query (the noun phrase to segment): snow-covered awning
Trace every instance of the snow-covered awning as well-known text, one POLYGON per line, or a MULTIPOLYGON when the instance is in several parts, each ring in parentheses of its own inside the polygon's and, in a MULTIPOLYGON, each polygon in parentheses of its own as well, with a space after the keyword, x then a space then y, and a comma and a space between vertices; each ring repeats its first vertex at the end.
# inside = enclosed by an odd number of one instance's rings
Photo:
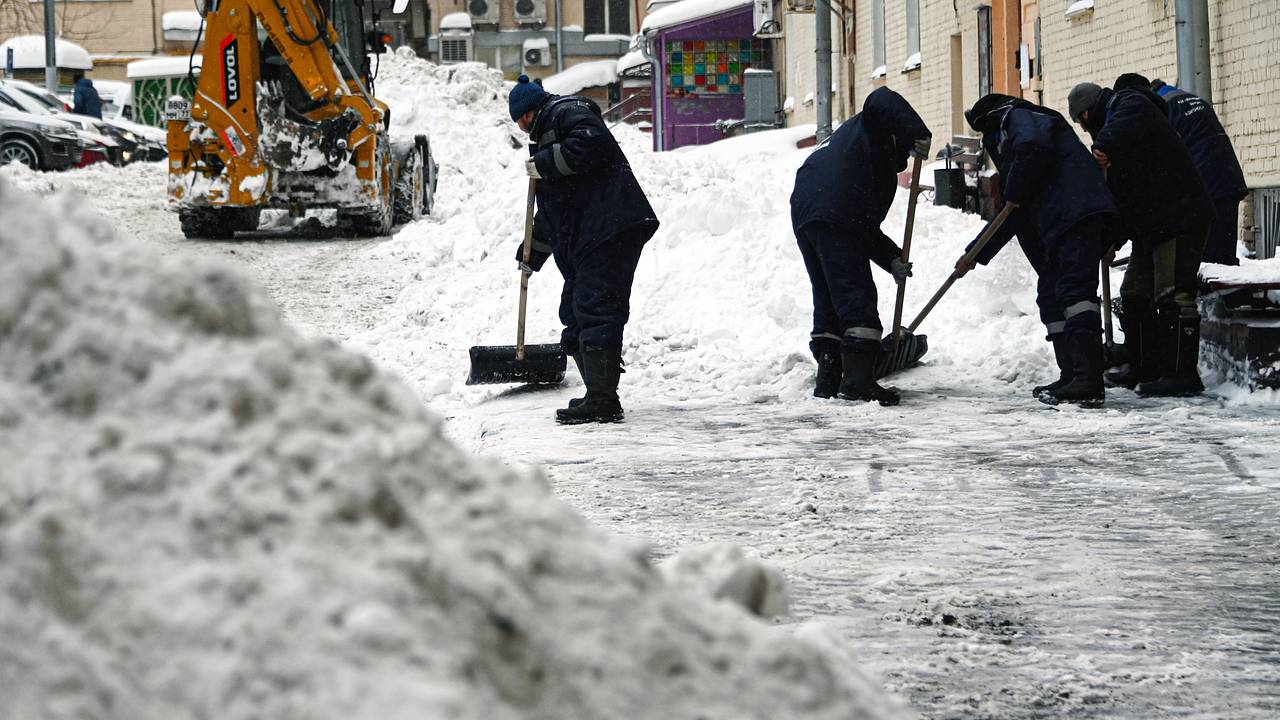
POLYGON ((634 49, 629 52, 617 60, 617 74, 621 75, 630 70, 642 67, 652 62, 645 55, 642 49, 634 49))
POLYGON ((616 60, 604 60, 580 63, 554 75, 544 78, 543 87, 549 92, 560 95, 569 95, 577 93, 587 88, 607 86, 617 80, 618 72, 618 64, 616 60))
POLYGON ((162 24, 164 39, 170 41, 178 41, 195 42, 199 33, 203 19, 198 11, 191 10, 173 11, 164 13, 162 17, 162 24))
MULTIPOLYGON (((131 62, 126 67, 126 74, 130 80, 146 78, 163 77, 180 77, 188 74, 189 60, 188 56, 172 56, 158 57, 131 62)), ((197 73, 202 63, 202 55, 196 54, 190 61, 194 66, 197 73)))
POLYGON ((441 20, 439 27, 441 31, 448 30, 472 30, 472 24, 470 14, 463 12, 457 12, 445 15, 441 20))
POLYGON ((641 33, 647 33, 716 15, 728 11, 751 6, 754 0, 682 0, 678 2, 664 6, 648 14, 641 27, 641 33))
MULTIPOLYGON (((11 38, 0 44, 0 58, 5 58, 9 49, 13 50, 14 56, 13 65, 15 69, 26 69, 43 68, 45 64, 45 44, 44 37, 40 35, 25 35, 11 38)), ((55 39, 55 60, 57 67, 80 70, 89 70, 93 68, 92 60, 89 54, 83 47, 62 39, 55 39)))

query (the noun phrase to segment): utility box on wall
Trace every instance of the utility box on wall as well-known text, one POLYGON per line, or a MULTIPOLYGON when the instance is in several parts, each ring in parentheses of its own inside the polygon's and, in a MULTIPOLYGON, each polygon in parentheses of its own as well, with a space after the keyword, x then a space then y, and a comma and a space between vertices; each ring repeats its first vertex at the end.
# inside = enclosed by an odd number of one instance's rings
POLYGON ((746 70, 743 76, 743 85, 745 105, 744 120, 747 125, 766 124, 771 125, 776 122, 778 109, 776 76, 773 70, 753 69, 746 70))

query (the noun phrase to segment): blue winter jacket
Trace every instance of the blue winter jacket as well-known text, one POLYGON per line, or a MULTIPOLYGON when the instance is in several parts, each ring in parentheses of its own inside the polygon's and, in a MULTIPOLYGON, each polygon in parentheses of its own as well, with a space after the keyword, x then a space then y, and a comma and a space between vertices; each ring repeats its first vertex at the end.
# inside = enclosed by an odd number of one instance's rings
POLYGON ((896 195, 898 173, 906 168, 908 156, 915 140, 932 136, 928 128, 904 97, 883 86, 869 94, 860 113, 844 123, 822 144, 813 151, 797 172, 791 203, 793 228, 797 230, 811 222, 825 222, 870 238, 873 246, 869 251, 871 258, 884 268, 901 250, 879 229, 896 195))
POLYGON ((984 133, 983 144, 999 171, 1001 192, 1005 201, 1018 204, 1019 208, 992 238, 976 259, 984 265, 1015 235, 1034 233, 1049 247, 1071 228, 1086 219, 1102 214, 1110 222, 1117 219, 1119 211, 1091 154, 1065 119, 1057 112, 1023 101, 1017 101, 1000 119, 998 132, 984 133))
POLYGON ((626 231, 639 228, 645 231, 644 240, 652 237, 659 225, 656 215, 637 181, 623 152, 603 121, 598 107, 590 100, 572 96, 548 96, 532 127, 530 151, 541 179, 536 186, 537 208, 534 224, 535 243, 543 251, 536 268, 545 259, 547 251, 563 247, 573 248, 606 240, 626 231))
POLYGON ((73 113, 90 116, 101 119, 102 115, 100 98, 90 79, 83 77, 76 80, 73 98, 73 113))
POLYGON ((1119 206, 1125 233, 1136 242, 1157 243, 1181 233, 1206 229, 1215 217, 1213 203, 1184 142, 1167 119, 1163 101, 1145 88, 1127 88, 1119 91, 1104 90, 1094 110, 1105 111, 1104 125, 1094 136, 1093 147, 1106 153, 1111 162, 1107 175, 1107 182, 1119 206))
POLYGON ((1154 91, 1166 102, 1169 121, 1183 140, 1212 199, 1241 199, 1247 194, 1248 188, 1240 165, 1230 139, 1210 104, 1198 96, 1170 85, 1161 85, 1154 91))

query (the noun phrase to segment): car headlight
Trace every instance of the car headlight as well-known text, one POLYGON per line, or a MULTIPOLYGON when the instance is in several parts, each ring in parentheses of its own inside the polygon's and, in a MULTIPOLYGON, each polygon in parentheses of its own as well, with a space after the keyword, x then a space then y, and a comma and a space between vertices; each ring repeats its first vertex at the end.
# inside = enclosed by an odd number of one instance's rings
POLYGON ((137 142, 137 137, 130 131, 123 131, 121 134, 123 138, 131 142, 137 142))

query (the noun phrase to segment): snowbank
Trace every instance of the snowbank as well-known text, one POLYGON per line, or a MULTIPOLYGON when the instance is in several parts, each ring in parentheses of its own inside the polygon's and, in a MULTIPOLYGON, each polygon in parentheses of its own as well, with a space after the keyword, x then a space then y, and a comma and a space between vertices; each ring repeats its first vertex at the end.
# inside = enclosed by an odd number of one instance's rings
POLYGON ((619 72, 617 60, 603 60, 579 63, 544 79, 543 86, 549 92, 560 95, 569 95, 577 93, 587 88, 606 86, 616 81, 619 72))
MULTIPOLYGON (((442 437, 440 420, 423 409, 407 387, 334 342, 305 340, 285 325, 264 292, 220 265, 154 258, 145 248, 116 240, 85 212, 79 199, 61 195, 43 201, 0 184, 0 254, 9 259, 0 269, 0 715, 8 720, 58 720, 87 717, 156 720, 280 718, 395 720, 414 718, 869 718, 895 715, 882 696, 832 646, 765 626, 730 602, 716 602, 694 582, 669 582, 645 560, 644 548, 610 539, 550 495, 544 477, 474 460, 442 437)), ((722 572, 694 572, 729 593, 769 581, 756 571, 722 572)))
POLYGON ((1203 280, 1234 284, 1251 284, 1280 283, 1280 257, 1261 260, 1242 259, 1239 264, 1235 266, 1207 263, 1201 267, 1200 274, 1203 280))
MULTIPOLYGON (((4 62, 9 48, 14 51, 14 69, 44 68, 45 64, 45 38, 41 35, 25 35, 13 37, 0 44, 0 62, 4 62)), ((55 39, 55 60, 58 67, 72 69, 89 70, 94 67, 89 53, 80 45, 61 39, 55 39)))

